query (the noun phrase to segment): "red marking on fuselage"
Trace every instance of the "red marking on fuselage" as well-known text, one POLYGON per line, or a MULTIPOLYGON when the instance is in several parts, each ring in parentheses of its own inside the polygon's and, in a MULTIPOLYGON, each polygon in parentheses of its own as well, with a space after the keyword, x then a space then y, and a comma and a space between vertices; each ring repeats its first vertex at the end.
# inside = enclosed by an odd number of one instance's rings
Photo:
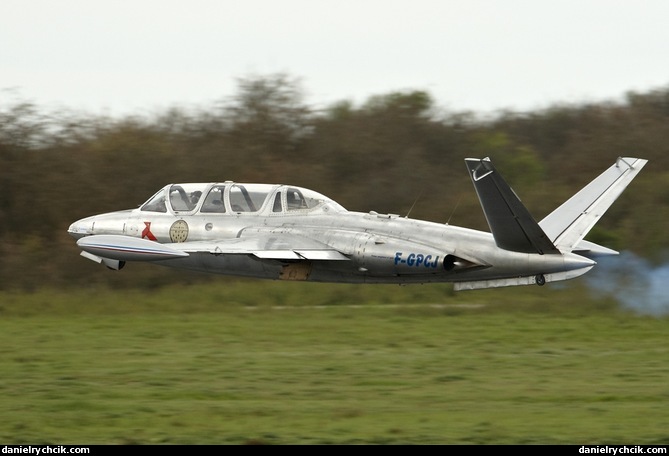
POLYGON ((144 222, 144 223, 146 227, 142 232, 142 239, 147 238, 153 241, 157 241, 157 239, 150 230, 151 222, 144 222))

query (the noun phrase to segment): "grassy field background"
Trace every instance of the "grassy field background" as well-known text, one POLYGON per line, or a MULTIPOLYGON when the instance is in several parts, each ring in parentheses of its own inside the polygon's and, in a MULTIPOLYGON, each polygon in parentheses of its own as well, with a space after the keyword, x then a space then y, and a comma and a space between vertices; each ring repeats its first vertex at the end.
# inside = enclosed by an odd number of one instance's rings
POLYGON ((566 286, 527 287, 454 293, 450 285, 398 286, 354 286, 225 279, 211 284, 160 289, 150 292, 99 289, 0 294, 0 440, 8 444, 255 444, 395 444, 669 444, 669 378, 668 317, 634 314, 609 297, 595 296, 577 280, 566 286))

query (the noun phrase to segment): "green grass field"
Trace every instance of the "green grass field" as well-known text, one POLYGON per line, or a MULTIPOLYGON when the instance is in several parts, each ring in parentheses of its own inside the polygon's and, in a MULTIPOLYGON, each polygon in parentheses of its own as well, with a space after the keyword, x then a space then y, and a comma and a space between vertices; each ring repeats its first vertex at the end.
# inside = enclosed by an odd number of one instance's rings
POLYGON ((652 318, 623 311, 610 298, 594 298, 577 282, 561 287, 529 287, 453 293, 449 285, 399 286, 358 286, 223 280, 214 284, 162 289, 151 292, 94 289, 71 292, 44 290, 29 294, 0 293, 0 440, 8 444, 255 444, 669 444, 669 369, 668 318, 652 318))

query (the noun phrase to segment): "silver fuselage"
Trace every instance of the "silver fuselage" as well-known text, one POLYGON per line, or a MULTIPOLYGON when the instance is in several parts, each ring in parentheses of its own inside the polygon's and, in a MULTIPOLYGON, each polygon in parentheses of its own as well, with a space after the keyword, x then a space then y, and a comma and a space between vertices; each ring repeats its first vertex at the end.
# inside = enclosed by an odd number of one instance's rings
MULTIPOLYGON (((487 232, 391 215, 347 211, 335 203, 325 200, 312 209, 293 211, 272 211, 269 202, 258 211, 251 213, 229 210, 224 213, 202 213, 199 207, 182 214, 169 207, 166 212, 155 212, 138 209, 108 213, 81 219, 70 226, 69 233, 76 238, 101 235, 116 235, 150 240, 177 249, 184 245, 201 245, 202 249, 190 249, 188 256, 153 260, 156 264, 205 272, 274 279, 359 283, 417 283, 492 280, 514 277, 534 276, 539 271, 543 274, 561 273, 593 267, 593 261, 575 254, 560 254, 542 255, 513 252, 498 248, 492 235, 487 232), (239 240, 261 238, 265 244, 256 246, 259 251, 278 247, 271 242, 284 243, 287 236, 305 242, 305 248, 310 248, 309 240, 325 245, 346 257, 345 261, 311 258, 307 255, 294 258, 269 258, 244 250, 232 252, 225 248, 217 249, 217 243, 226 244, 239 240)), ((284 249, 299 249, 299 245, 286 245, 284 249)))

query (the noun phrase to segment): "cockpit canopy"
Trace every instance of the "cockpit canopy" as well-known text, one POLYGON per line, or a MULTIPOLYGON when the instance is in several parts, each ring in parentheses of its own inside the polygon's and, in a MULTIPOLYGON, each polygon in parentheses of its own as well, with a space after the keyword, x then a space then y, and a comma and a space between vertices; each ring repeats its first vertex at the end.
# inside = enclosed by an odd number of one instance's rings
POLYGON ((195 183, 171 184, 163 188, 140 207, 141 211, 155 212, 194 213, 198 212, 204 214, 217 213, 222 214, 263 213, 267 215, 276 215, 298 211, 310 212, 319 210, 328 211, 346 211, 343 207, 331 199, 311 190, 294 186, 265 184, 244 184, 229 182, 222 183, 195 183))

